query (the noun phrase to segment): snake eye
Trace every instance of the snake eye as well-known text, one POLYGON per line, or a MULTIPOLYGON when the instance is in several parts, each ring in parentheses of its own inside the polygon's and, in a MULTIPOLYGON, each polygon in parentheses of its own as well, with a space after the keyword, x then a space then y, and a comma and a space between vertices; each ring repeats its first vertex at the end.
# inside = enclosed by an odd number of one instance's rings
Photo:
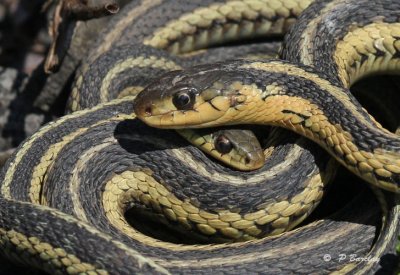
POLYGON ((221 154, 226 154, 230 152, 233 148, 233 146, 231 142, 228 138, 223 135, 221 135, 215 140, 214 145, 214 146, 218 152, 223 153, 221 154))
POLYGON ((187 91, 183 91, 176 93, 173 97, 172 101, 175 107, 179 110, 191 110, 194 104, 194 100, 195 96, 193 91, 191 90, 187 91))

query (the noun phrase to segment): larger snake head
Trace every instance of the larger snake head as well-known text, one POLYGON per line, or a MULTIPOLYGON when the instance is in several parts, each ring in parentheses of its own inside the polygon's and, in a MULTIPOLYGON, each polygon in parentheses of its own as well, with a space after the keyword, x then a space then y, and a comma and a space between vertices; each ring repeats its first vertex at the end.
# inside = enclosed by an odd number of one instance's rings
POLYGON ((246 95, 242 93, 243 86, 250 83, 245 74, 239 70, 230 70, 236 64, 230 63, 229 65, 219 64, 205 65, 197 66, 187 70, 179 71, 174 71, 166 74, 145 88, 136 98, 134 104, 134 110, 138 117, 151 126, 162 128, 181 128, 189 126, 193 128, 224 124, 237 124, 235 121, 227 119, 230 115, 230 109, 237 107, 241 104, 245 104, 246 95))

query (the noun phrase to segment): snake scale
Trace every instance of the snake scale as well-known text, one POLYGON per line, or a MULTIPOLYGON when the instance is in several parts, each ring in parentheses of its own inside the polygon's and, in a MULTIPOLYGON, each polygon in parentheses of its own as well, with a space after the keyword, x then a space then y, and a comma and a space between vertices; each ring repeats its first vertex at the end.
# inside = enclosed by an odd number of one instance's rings
MULTIPOLYGON (((312 143, 280 130, 273 130, 263 144, 267 162, 260 170, 242 173, 213 162, 200 151, 183 141, 175 132, 149 128, 134 117, 134 107, 140 117, 149 120, 149 115, 180 104, 160 103, 155 93, 150 94, 151 110, 147 104, 149 97, 144 91, 137 100, 130 95, 84 110, 75 112, 47 125, 25 141, 7 163, 1 174, 0 243, 4 257, 53 273, 121 274, 144 273, 304 273, 371 273, 383 268, 379 261, 340 261, 337 256, 328 261, 322 260, 325 254, 361 255, 375 259, 391 253, 399 228, 398 195, 376 190, 376 197, 359 185, 361 191, 344 206, 327 218, 314 221, 290 231, 310 214, 320 201, 335 170, 335 164, 312 143), (153 209, 157 215, 163 214, 163 227, 178 226, 181 231, 196 234, 198 245, 178 244, 147 236, 129 225, 124 212, 130 208, 153 209), (383 216, 379 232, 372 225, 383 216), (268 234, 277 235, 258 239, 268 234), (214 244, 222 241, 229 241, 224 244, 214 244)), ((183 10, 172 8, 170 1, 134 1, 110 26, 130 25, 127 18, 152 17, 166 10, 173 11, 158 21, 157 34, 149 38, 143 25, 135 28, 143 31, 142 39, 144 45, 166 49, 175 55, 206 46, 201 39, 195 40, 195 35, 205 38, 204 32, 184 29, 182 35, 166 31, 185 25, 177 24, 186 18, 203 28, 206 22, 194 20, 200 13, 215 27, 207 37, 213 43, 224 23, 233 27, 224 29, 225 41, 229 41, 234 28, 245 38, 250 38, 251 21, 258 26, 259 35, 282 33, 310 3, 306 1, 216 1, 178 1, 186 15, 176 19, 183 10), (222 12, 234 5, 246 19, 244 24, 234 13, 222 12), (222 21, 218 14, 228 14, 229 21, 222 21), (199 41, 194 48, 187 45, 190 41, 199 41), (253 10, 260 11, 261 16, 254 15, 253 10)), ((215 83, 217 89, 209 89, 207 105, 214 105, 212 113, 220 112, 224 102, 214 101, 215 90, 220 91, 224 84, 231 84, 239 91, 255 92, 263 82, 254 83, 254 74, 240 83, 250 68, 242 69, 238 75, 234 65, 255 66, 258 71, 272 63, 276 69, 291 65, 293 80, 303 77, 318 87, 325 85, 354 103, 353 97, 344 91, 357 77, 358 70, 346 81, 346 74, 333 81, 321 73, 280 61, 242 60, 199 67, 182 72, 172 72, 150 84, 146 91, 159 90, 173 84, 169 94, 173 94, 175 85, 183 84, 183 93, 194 75, 200 73, 199 83, 209 87, 215 83), (228 74, 213 73, 227 68, 228 74)), ((319 39, 309 39, 321 33, 316 27, 324 24, 324 14, 349 14, 329 11, 341 6, 346 10, 353 1, 318 1, 302 14, 286 38, 302 34, 295 26, 304 27, 308 32, 299 39, 305 43, 300 49, 319 39)), ((124 45, 122 37, 129 37, 127 26, 111 31, 100 38, 99 47, 88 59, 90 65, 110 48, 124 45)), ((285 96, 286 88, 276 77, 263 95, 285 96)), ((292 125, 307 125, 307 113, 296 113, 297 109, 284 113, 292 118, 292 125)), ((77 83, 82 82, 89 65, 83 65, 77 83)), ((361 117, 375 127, 379 125, 366 114, 361 117)), ((391 19, 396 21, 398 9, 394 5, 391 19)), ((286 60, 285 47, 296 43, 285 41, 284 54, 286 60)), ((149 21, 133 20, 133 25, 149 21)), ((381 132, 394 139, 388 132, 378 128, 381 132)), ((334 38, 345 40, 336 33, 334 38)), ((240 103, 240 97, 233 103, 240 103)))

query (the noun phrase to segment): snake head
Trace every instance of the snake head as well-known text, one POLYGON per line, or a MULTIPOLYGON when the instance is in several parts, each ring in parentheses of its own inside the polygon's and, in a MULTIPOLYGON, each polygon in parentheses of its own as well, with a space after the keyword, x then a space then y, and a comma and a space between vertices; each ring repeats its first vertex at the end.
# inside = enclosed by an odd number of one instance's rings
POLYGON ((178 132, 194 145, 220 161, 235 169, 243 171, 251 171, 259 168, 263 166, 265 162, 265 157, 263 148, 262 148, 256 135, 245 126, 238 128, 210 128, 198 129, 194 131, 190 129, 182 129, 178 132))
POLYGON ((196 66, 190 69, 170 72, 164 75, 160 78, 146 87, 136 98, 134 104, 134 108, 136 115, 148 125, 160 128, 183 128, 189 125, 191 128, 204 127, 209 127, 208 123, 217 121, 223 117, 229 116, 229 109, 238 105, 244 102, 245 96, 241 94, 239 86, 245 81, 245 77, 238 71, 229 70, 217 64, 196 66))
MULTIPOLYGON (((231 166, 243 171, 257 169, 263 166, 265 162, 265 158, 263 150, 258 140, 252 131, 239 129, 231 129, 227 130, 221 130, 213 133, 214 139, 214 148, 220 155, 221 153, 221 158, 226 156, 226 158, 230 160, 231 166)), ((204 129, 206 130, 210 128, 204 129)))

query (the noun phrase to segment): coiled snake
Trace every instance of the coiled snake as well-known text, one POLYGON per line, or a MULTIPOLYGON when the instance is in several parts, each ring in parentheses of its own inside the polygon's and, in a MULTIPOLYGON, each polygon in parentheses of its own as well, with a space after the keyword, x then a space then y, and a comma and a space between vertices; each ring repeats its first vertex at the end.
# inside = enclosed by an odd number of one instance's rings
MULTIPOLYGON (((172 273, 275 273, 282 272, 312 273, 345 272, 363 273, 379 269, 379 262, 372 261, 356 262, 323 261, 322 256, 328 252, 382 257, 393 244, 398 228, 399 214, 396 195, 378 192, 384 216, 380 233, 371 249, 373 235, 357 235, 375 230, 366 224, 377 218, 377 204, 371 196, 363 192, 330 219, 316 221, 278 236, 252 240, 267 234, 279 234, 294 227, 308 216, 322 197, 326 184, 333 174, 331 162, 314 146, 301 139, 296 142, 270 141, 276 148, 270 161, 258 171, 244 173, 235 171, 212 162, 199 151, 180 140, 174 132, 151 129, 133 118, 133 98, 129 96, 68 115, 44 127, 22 145, 7 164, 1 176, 2 181, 0 242, 7 256, 51 272, 87 272, 128 274, 133 272, 172 273), (242 243, 196 245, 180 245, 151 238, 128 226, 124 215, 125 209, 143 205, 165 215, 170 223, 204 235, 203 241, 229 239, 250 241, 242 243), (288 164, 295 154, 299 159, 288 164), (314 160, 319 164, 306 166, 314 160)), ((323 74, 280 61, 252 61, 242 60, 170 73, 151 84, 135 101, 136 113, 148 123, 160 126, 161 119, 152 119, 156 115, 184 106, 184 111, 176 111, 174 126, 179 120, 178 113, 186 113, 187 118, 192 117, 190 110, 199 105, 217 115, 233 104, 238 110, 246 97, 240 95, 227 102, 223 100, 229 93, 226 87, 232 86, 238 92, 265 96, 265 103, 272 97, 288 97, 289 83, 297 87, 304 81, 308 81, 316 94, 321 87, 333 92, 330 100, 358 106, 353 98, 342 86, 342 78, 328 81, 323 74), (174 96, 176 85, 180 85, 179 96, 174 100, 157 99, 157 94, 148 95, 149 91, 165 91, 174 96), (299 82, 282 82, 273 71, 299 82), (264 86, 266 75, 274 81, 264 86), (197 95, 192 93, 190 87, 202 92, 197 95), (202 91, 199 86, 216 88, 202 91), (200 73, 200 79, 191 77, 200 73), (217 73, 227 69, 227 74, 217 73)), ((305 12, 297 25, 316 29, 305 32, 302 42, 319 33, 317 27, 328 14, 350 14, 330 11, 340 6, 346 10, 354 4, 349 1, 321 1, 310 6, 312 17, 305 12), (319 22, 307 23, 317 17, 319 22), (321 16, 315 9, 325 11, 321 16)), ((282 118, 288 117, 293 128, 312 127, 313 111, 320 110, 328 129, 332 131, 337 128, 328 123, 333 116, 325 109, 302 109, 306 104, 294 104, 282 113, 282 118)), ((362 107, 351 107, 349 119, 359 118, 385 137, 397 138, 379 127, 367 114, 355 116, 355 109, 362 114, 362 107)), ((138 1, 132 13, 146 10, 149 17, 166 1, 138 1)), ((260 19, 249 11, 240 13, 259 22, 276 15, 265 12, 260 19)), ((219 6, 242 5, 234 1, 214 4, 207 8, 227 10, 219 6)), ((290 11, 299 14, 309 3, 300 1, 300 6, 290 7, 290 11)), ((159 43, 174 52, 184 43, 159 43)), ((393 189, 391 182, 378 177, 377 184, 393 189)), ((387 19, 398 21, 396 3, 387 19)), ((352 21, 343 20, 340 26, 345 31, 345 22, 354 22, 358 17, 352 13, 352 21)), ((196 5, 185 4, 185 9, 199 12, 196 5)), ((250 6, 260 7, 255 1, 242 1, 250 6)), ((282 5, 273 10, 283 14, 285 10, 282 5)), ((161 29, 157 37, 164 37, 165 30, 161 29)), ((146 39, 147 43, 153 46, 155 39, 146 39)), ((382 7, 388 7, 389 1, 382 1, 382 7)), ((227 23, 241 22, 235 17, 227 23)), ((362 0, 358 5, 373 5, 362 0)), ((249 23, 243 23, 244 30, 249 29, 249 23)), ((375 171, 375 179, 383 172, 375 171)), ((339 41, 346 41, 334 32, 339 41)), ((338 131, 344 139, 349 136, 338 131)), ((383 9, 385 16, 391 10, 383 9)), ((277 2, 269 1, 272 8, 277 2)), ((279 102, 272 109, 283 105, 279 102)), ((333 145, 337 144, 331 136, 333 145)))

